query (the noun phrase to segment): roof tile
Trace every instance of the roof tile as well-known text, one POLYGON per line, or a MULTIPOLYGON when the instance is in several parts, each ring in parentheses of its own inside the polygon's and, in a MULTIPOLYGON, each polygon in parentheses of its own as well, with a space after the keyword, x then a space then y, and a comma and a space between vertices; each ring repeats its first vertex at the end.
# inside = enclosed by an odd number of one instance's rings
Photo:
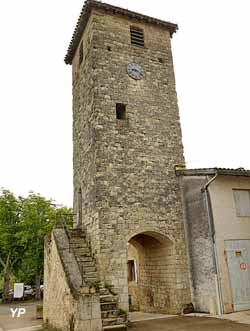
POLYGON ((114 13, 122 15, 151 23, 154 23, 166 27, 170 32, 171 37, 178 29, 178 26, 175 24, 157 19, 155 18, 131 11, 95 0, 86 0, 84 4, 79 17, 70 43, 68 49, 67 53, 64 59, 66 64, 72 64, 73 58, 89 18, 91 12, 93 8, 98 8, 114 13))

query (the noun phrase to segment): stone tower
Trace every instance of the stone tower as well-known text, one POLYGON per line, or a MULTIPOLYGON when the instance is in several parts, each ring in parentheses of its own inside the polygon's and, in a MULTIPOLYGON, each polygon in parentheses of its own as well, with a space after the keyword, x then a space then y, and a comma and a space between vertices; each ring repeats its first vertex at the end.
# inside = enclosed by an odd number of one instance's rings
POLYGON ((114 290, 119 294, 119 306, 127 311, 129 303, 146 312, 162 312, 175 313, 181 309, 183 305, 191 301, 184 231, 181 192, 175 173, 175 165, 184 164, 183 151, 171 48, 171 37, 177 29, 176 25, 96 1, 89 0, 85 3, 65 59, 66 64, 72 64, 73 82, 74 208, 76 216, 75 227, 86 230, 97 265, 99 278, 102 282, 114 286, 114 290))

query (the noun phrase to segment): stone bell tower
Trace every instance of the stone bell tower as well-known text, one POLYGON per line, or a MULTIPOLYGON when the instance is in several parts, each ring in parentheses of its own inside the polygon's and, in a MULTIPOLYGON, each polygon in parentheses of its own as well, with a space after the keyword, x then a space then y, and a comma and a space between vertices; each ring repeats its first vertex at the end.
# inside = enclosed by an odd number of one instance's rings
POLYGON ((87 0, 81 14, 65 59, 66 63, 72 65, 73 81, 74 209, 76 214, 75 227, 83 228, 87 233, 98 268, 98 274, 101 281, 111 285, 119 295, 120 307, 127 310, 129 301, 137 305, 142 311, 177 313, 183 305, 191 302, 180 186, 175 174, 175 165, 184 164, 184 159, 171 48, 171 38, 177 29, 177 25, 106 4, 98 1, 87 0))

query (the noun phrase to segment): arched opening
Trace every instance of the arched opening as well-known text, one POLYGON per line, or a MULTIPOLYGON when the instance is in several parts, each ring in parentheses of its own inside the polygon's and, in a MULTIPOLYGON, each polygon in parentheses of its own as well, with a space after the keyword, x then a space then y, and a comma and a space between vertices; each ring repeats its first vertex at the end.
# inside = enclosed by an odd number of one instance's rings
POLYGON ((175 263, 173 251, 173 244, 171 240, 160 234, 152 232, 144 232, 136 235, 129 240, 128 245, 128 283, 129 303, 131 311, 139 310, 144 312, 171 313, 173 310, 173 304, 176 284, 175 269, 175 263))

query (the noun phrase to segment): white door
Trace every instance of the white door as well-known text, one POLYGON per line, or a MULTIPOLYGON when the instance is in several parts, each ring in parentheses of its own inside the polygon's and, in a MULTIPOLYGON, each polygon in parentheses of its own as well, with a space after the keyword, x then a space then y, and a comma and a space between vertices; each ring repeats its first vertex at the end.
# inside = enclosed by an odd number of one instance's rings
POLYGON ((234 311, 246 310, 250 309, 250 240, 226 240, 225 243, 225 248, 227 256, 227 260, 229 272, 231 287, 233 301, 234 311))

